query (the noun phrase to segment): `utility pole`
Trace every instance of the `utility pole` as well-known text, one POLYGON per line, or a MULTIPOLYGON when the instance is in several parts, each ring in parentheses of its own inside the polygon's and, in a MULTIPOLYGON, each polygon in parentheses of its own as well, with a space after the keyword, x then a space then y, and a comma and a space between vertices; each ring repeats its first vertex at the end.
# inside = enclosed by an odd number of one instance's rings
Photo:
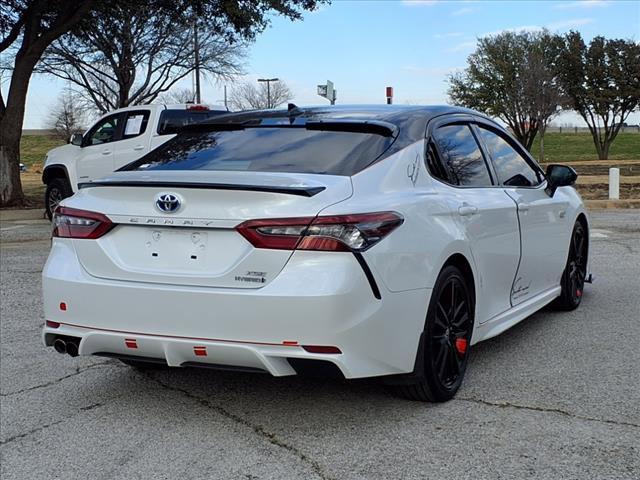
POLYGON ((229 110, 228 109, 227 90, 227 88, 226 83, 224 86, 224 103, 225 109, 229 110))
POLYGON ((200 69, 199 46, 198 36, 197 21, 197 16, 194 20, 194 43, 195 65, 195 103, 200 105, 201 101, 200 75, 200 69))
POLYGON ((267 79, 264 78, 256 80, 261 83, 266 82, 267 86, 267 109, 273 108, 272 107, 271 103, 270 88, 270 83, 273 82, 279 81, 279 78, 273 78, 267 79))

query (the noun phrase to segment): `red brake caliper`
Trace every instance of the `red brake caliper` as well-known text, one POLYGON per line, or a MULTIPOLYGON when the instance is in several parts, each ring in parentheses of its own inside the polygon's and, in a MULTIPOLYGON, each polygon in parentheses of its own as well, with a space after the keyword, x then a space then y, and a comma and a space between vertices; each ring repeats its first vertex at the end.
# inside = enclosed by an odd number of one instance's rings
POLYGON ((460 355, 464 355, 466 352, 468 345, 468 341, 464 338, 457 338, 455 341, 455 347, 457 351, 460 355))

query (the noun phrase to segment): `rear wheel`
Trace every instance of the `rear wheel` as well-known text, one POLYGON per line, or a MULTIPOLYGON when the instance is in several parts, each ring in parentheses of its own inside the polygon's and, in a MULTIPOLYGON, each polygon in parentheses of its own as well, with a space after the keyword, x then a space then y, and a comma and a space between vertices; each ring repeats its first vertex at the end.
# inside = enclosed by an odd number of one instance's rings
POLYGON ((68 181, 64 178, 57 177, 48 182, 45 193, 45 204, 47 217, 51 220, 55 209, 62 200, 74 194, 68 181))
POLYGON ((453 266, 446 266, 440 274, 435 285, 428 310, 423 338, 423 372, 410 384, 397 387, 400 394, 410 399, 423 401, 442 402, 452 399, 462 383, 468 360, 469 342, 471 338, 474 311, 473 298, 466 281, 460 270, 453 266))
POLYGON ((561 279, 561 295, 557 298, 553 304, 556 309, 569 311, 576 309, 581 303, 586 275, 587 251, 587 232, 583 224, 578 220, 574 226, 570 244, 567 263, 561 279))

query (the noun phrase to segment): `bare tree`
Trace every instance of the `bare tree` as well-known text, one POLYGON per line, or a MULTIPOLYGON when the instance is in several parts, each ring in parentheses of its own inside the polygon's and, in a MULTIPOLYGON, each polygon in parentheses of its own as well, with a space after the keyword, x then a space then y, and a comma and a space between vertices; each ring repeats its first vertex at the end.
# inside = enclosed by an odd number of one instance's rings
POLYGON ((169 91, 158 96, 156 103, 169 104, 186 104, 195 102, 195 92, 188 88, 183 88, 179 89, 173 89, 169 91))
POLYGON ((54 107, 51 111, 48 116, 47 122, 51 129, 55 131, 57 137, 68 141, 73 134, 82 132, 87 119, 86 110, 82 108, 76 96, 71 92, 65 92, 58 100, 54 107))
POLYGON ((266 83, 261 83, 243 82, 231 89, 229 97, 229 103, 234 110, 266 109, 276 107, 292 100, 294 96, 291 90, 285 82, 281 81, 272 82, 268 89, 266 83))
MULTIPOLYGON (((109 6, 109 16, 98 10, 86 27, 77 29, 54 43, 46 52, 38 71, 50 74, 71 83, 84 98, 87 103, 92 104, 102 113, 132 105, 151 103, 192 72, 195 67, 194 59, 193 24, 172 22, 170 17, 154 10, 152 6, 142 6, 133 2, 121 2, 119 6, 109 6)), ((242 42, 229 42, 217 32, 206 29, 198 23, 200 71, 216 79, 228 79, 241 72, 244 47, 242 42)))

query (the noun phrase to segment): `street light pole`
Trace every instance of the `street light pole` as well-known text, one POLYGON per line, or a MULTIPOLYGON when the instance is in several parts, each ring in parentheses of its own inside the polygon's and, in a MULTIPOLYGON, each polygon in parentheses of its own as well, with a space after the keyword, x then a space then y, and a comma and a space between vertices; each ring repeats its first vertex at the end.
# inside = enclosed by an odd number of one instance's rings
POLYGON ((279 81, 279 78, 273 78, 267 79, 264 78, 256 80, 261 83, 266 82, 267 86, 267 107, 268 109, 272 108, 271 105, 270 87, 270 83, 273 82, 279 81))
POLYGON ((200 104, 201 102, 201 97, 200 74, 200 65, 199 44, 198 35, 197 20, 197 16, 194 20, 194 45, 195 67, 195 103, 200 104))

